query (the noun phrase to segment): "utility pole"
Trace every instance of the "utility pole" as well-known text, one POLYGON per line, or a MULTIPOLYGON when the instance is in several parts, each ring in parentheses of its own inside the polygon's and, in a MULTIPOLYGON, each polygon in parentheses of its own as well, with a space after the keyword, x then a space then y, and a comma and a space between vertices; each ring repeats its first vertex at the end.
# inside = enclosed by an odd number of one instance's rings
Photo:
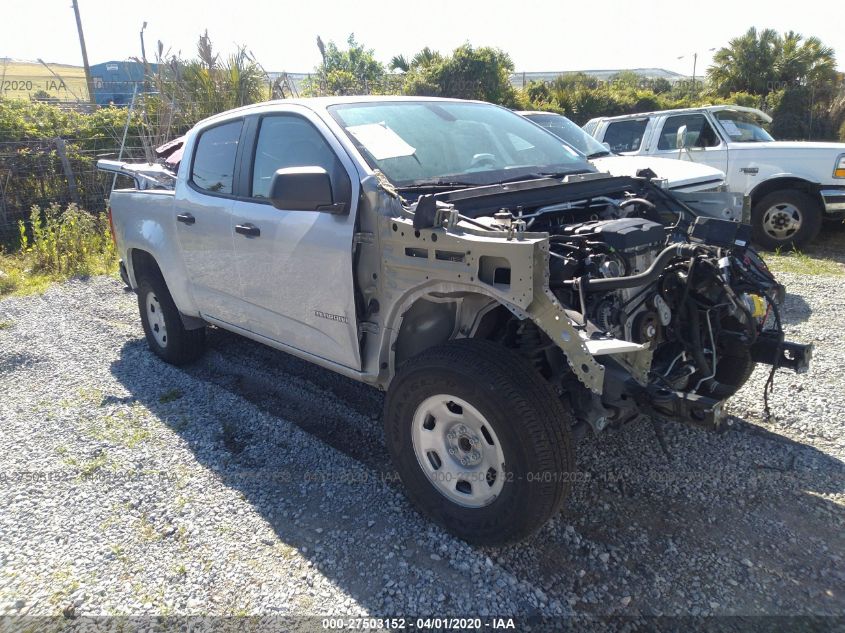
POLYGON ((694 93, 695 95, 695 82, 696 74, 697 56, 697 52, 693 54, 694 61, 693 62, 692 84, 693 95, 694 93))
POLYGON ((89 64, 79 9, 77 0, 72 0, 72 7, 74 11, 80 44, 86 81, 89 94, 89 100, 92 105, 96 105, 96 101, 94 91, 94 87, 89 64))
MULTIPOLYGON (((145 20, 140 31, 140 38, 142 57, 144 78, 143 91, 146 96, 150 91, 150 84, 148 74, 149 65, 147 61, 145 47, 144 32, 147 27, 147 23, 145 20)), ((135 95, 133 92, 133 100, 135 95)))
POLYGON ((140 38, 142 57, 142 61, 146 67, 147 61, 145 50, 144 32, 147 27, 147 23, 148 22, 144 21, 141 28, 140 33, 140 38))
MULTIPOLYGON (((698 52, 692 53, 693 59, 693 65, 691 87, 691 93, 694 97, 696 86, 696 80, 697 60, 698 52)), ((679 60, 685 59, 689 55, 683 55, 676 58, 679 60)), ((717 50, 714 48, 709 48, 707 52, 711 52, 717 50)))

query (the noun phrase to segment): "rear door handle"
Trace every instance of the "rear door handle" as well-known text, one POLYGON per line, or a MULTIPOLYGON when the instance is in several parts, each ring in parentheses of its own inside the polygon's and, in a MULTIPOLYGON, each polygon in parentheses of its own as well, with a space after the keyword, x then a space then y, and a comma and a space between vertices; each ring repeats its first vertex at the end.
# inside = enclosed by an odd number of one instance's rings
POLYGON ((235 226, 235 232, 249 237, 256 237, 260 236, 260 229, 256 226, 250 223, 240 224, 235 226))
POLYGON ((176 216, 177 221, 181 222, 187 225, 193 225, 196 221, 195 217, 189 213, 181 213, 176 216))

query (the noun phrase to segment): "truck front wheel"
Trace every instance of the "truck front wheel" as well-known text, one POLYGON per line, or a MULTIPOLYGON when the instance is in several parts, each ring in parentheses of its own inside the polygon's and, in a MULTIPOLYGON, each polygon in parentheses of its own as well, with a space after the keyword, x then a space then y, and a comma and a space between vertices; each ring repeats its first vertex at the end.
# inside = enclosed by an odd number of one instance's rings
POLYGON ((815 238, 821 227, 822 215, 819 202, 805 192, 796 190, 779 190, 766 195, 753 206, 751 219, 753 239, 759 245, 767 250, 785 249, 804 246, 815 238))
POLYGON ((499 545, 526 538, 558 512, 571 487, 575 465, 571 434, 572 416, 545 380, 522 357, 498 345, 466 338, 427 350, 404 365, 390 386, 385 403, 385 426, 388 449, 410 499, 421 511, 459 537, 474 544, 499 545))
POLYGON ((203 353, 205 344, 205 328, 189 330, 185 328, 178 310, 162 277, 158 275, 152 275, 139 280, 137 291, 139 308, 143 328, 149 346, 154 353, 167 362, 174 365, 183 365, 196 359, 203 353))

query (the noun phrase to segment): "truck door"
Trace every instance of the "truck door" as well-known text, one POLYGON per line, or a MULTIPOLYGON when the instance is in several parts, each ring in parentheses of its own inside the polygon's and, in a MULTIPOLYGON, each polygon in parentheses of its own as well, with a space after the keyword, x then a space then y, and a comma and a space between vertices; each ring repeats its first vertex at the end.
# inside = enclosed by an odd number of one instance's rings
POLYGON ((250 121, 250 147, 245 149, 241 182, 243 194, 233 205, 233 230, 237 266, 241 280, 244 306, 248 313, 249 330, 266 338, 354 369, 361 369, 355 302, 352 261, 358 181, 353 165, 324 123, 308 110, 292 110, 253 117, 250 121), (330 174, 334 193, 345 192, 350 201, 348 213, 341 215, 315 211, 281 210, 272 206, 267 198, 272 177, 278 168, 320 166, 330 174))
POLYGON ((690 113, 665 117, 657 133, 656 144, 654 138, 651 142, 651 154, 662 157, 693 161, 708 165, 727 173, 728 161, 727 145, 703 113, 690 113), (686 142, 685 149, 679 148, 678 130, 686 125, 686 142))
POLYGON ((243 319, 240 284, 234 258, 234 249, 231 226, 234 174, 244 120, 238 119, 208 128, 198 134, 185 180, 178 183, 174 210, 179 244, 189 279, 190 287, 199 310, 203 315, 238 325, 243 319))

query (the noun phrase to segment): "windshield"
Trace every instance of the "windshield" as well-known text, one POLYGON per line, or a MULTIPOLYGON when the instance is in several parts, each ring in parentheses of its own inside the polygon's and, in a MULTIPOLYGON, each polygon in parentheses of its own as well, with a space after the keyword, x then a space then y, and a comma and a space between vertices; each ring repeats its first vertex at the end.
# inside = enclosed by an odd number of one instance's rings
POLYGON ((393 184, 400 188, 436 184, 483 185, 545 174, 561 175, 574 173, 595 172, 594 168, 574 150, 520 116, 506 109, 489 104, 466 102, 387 101, 333 105, 328 108, 331 115, 346 131, 371 166, 382 171, 393 184))
POLYGON ((715 116, 720 122, 724 130, 732 142, 765 142, 775 140, 764 128, 765 121, 752 113, 729 110, 721 110, 714 112, 715 116))
POLYGON ((610 155, 611 153, 606 147, 570 120, 562 115, 551 113, 541 114, 535 112, 522 115, 546 129, 586 156, 591 158, 610 155))

